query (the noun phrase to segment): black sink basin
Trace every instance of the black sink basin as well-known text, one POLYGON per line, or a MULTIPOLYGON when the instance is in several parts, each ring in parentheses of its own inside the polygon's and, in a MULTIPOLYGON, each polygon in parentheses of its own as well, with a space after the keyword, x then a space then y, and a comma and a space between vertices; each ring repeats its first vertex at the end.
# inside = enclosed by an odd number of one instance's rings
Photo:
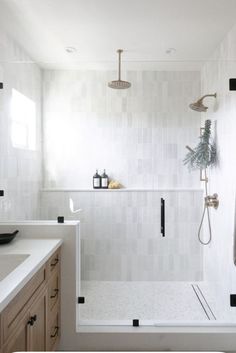
POLYGON ((0 234, 0 245, 2 244, 6 244, 11 242, 15 237, 16 235, 19 231, 17 230, 12 233, 4 233, 0 234))

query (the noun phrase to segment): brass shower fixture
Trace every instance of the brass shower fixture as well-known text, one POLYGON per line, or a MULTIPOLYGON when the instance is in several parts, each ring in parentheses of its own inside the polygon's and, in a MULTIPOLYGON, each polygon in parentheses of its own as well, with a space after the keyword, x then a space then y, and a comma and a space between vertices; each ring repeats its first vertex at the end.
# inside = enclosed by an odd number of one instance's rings
POLYGON ((206 196, 205 199, 205 203, 206 207, 213 207, 214 209, 218 209, 219 205, 219 203, 218 194, 214 193, 216 194, 206 196))
POLYGON ((118 56, 118 78, 119 79, 108 82, 108 87, 112 88, 113 89, 127 89, 131 87, 131 83, 127 81, 125 81, 121 79, 121 54, 123 53, 123 49, 119 49, 117 50, 118 56))
POLYGON ((212 97, 216 98, 217 94, 216 93, 214 94, 207 94, 205 95, 195 102, 190 104, 189 106, 190 108, 191 109, 198 112, 206 112, 208 109, 208 107, 203 104, 203 100, 207 97, 212 97))

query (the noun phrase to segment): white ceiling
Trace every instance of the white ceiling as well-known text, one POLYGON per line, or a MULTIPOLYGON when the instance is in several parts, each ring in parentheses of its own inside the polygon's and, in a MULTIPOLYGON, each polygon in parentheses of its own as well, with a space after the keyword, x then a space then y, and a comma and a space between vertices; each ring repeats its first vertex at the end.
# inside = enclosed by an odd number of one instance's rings
POLYGON ((106 65, 116 60, 116 48, 125 48, 123 61, 149 62, 149 66, 154 66, 156 61, 191 61, 194 68, 195 62, 201 62, 208 58, 216 47, 236 21, 236 0, 0 0, 0 24, 23 46, 33 59, 45 67, 82 67, 91 63, 106 65), (78 53, 70 55, 64 51, 67 46, 77 47, 78 53), (171 46, 177 49, 176 55, 171 56, 167 55, 165 50, 171 46))

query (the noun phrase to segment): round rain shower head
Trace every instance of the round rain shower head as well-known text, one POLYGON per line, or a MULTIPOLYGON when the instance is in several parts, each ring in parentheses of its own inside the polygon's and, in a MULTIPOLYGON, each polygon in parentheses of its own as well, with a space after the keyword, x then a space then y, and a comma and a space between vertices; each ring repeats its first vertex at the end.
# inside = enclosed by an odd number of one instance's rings
POLYGON ((126 81, 120 80, 113 80, 115 81, 110 81, 108 84, 109 87, 115 89, 126 89, 130 87, 131 87, 131 83, 126 81))
POLYGON ((193 103, 192 103, 189 105, 190 109, 191 109, 198 112, 206 112, 208 109, 208 107, 203 104, 203 100, 207 97, 212 97, 216 98, 217 94, 216 93, 214 94, 209 94, 205 95, 202 97, 197 101, 193 103))
POLYGON ((108 87, 115 89, 126 89, 131 87, 131 83, 130 82, 121 80, 121 54, 123 51, 122 49, 118 49, 117 51, 119 58, 118 76, 118 80, 111 81, 108 83, 108 87))

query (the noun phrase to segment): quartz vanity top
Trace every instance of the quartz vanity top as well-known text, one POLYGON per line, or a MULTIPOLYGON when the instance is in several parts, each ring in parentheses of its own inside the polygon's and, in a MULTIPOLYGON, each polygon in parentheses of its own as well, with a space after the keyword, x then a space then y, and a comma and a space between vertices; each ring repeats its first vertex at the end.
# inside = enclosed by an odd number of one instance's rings
POLYGON ((0 246, 0 257, 12 255, 19 255, 17 256, 12 256, 12 258, 16 258, 20 255, 26 255, 21 263, 16 267, 5 277, 0 281, 0 313, 7 305, 24 286, 34 275, 41 267, 51 256, 62 243, 62 239, 14 239, 11 243, 4 245, 0 246))

